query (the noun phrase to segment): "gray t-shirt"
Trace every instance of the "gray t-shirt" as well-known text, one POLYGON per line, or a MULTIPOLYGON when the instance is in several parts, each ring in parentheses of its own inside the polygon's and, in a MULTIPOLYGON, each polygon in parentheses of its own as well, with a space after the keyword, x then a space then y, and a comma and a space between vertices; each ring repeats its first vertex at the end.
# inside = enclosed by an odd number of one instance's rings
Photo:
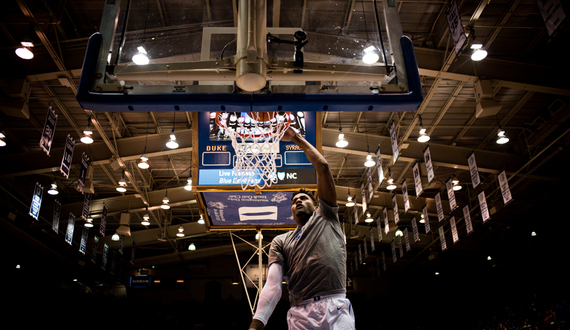
POLYGON ((288 285, 290 305, 295 306, 304 300, 318 296, 341 293, 346 292, 346 251, 344 241, 344 235, 338 219, 338 206, 332 207, 320 200, 319 206, 303 227, 298 226, 295 230, 276 236, 272 241, 269 254, 269 265, 275 262, 283 262, 284 277, 288 285))

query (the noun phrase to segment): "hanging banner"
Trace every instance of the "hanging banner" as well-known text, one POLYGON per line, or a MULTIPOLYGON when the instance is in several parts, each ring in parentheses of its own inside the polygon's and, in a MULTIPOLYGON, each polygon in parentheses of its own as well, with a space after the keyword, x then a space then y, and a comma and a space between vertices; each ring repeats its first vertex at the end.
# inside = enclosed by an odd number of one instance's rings
POLYGON ((438 228, 438 232, 439 234, 441 247, 442 251, 446 251, 447 249, 447 248, 443 226, 441 226, 438 228))
POLYGON ((509 186, 507 176, 505 170, 504 170, 498 175, 498 179, 504 204, 507 205, 508 203, 512 201, 512 197, 509 186))
POLYGON ((386 265, 385 254, 384 250, 381 254, 382 259, 383 269, 384 273, 386 270, 386 265))
POLYGON ((52 230, 56 233, 58 233, 59 227, 60 218, 61 204, 58 200, 55 200, 54 203, 54 210, 53 215, 52 230))
POLYGON ((360 243, 358 246, 358 264, 362 264, 362 247, 360 243))
POLYGON ((72 245, 73 235, 74 233, 75 217, 73 214, 74 213, 70 213, 68 221, 67 229, 66 230, 65 241, 70 245, 72 245))
POLYGON ((398 224, 399 220, 399 215, 397 199, 397 195, 395 193, 392 198, 393 208, 393 215, 395 224, 398 224))
POLYGON ((395 241, 392 241, 391 243, 391 247, 392 257, 393 263, 396 263, 397 262, 397 258, 396 251, 395 241))
POLYGON ((362 214, 365 214, 367 209, 366 193, 365 188, 364 182, 362 182, 361 184, 361 188, 362 206, 362 214))
POLYGON ((105 237, 106 224, 108 207, 107 206, 106 204, 103 204, 103 208, 102 213, 100 224, 99 233, 102 237, 105 237))
POLYGON ((66 178, 67 180, 69 177, 71 164, 72 162, 75 143, 74 139, 72 138, 70 134, 68 134, 66 140, 66 142, 62 159, 61 163, 60 170, 66 178))
POLYGON ((388 235, 389 231, 389 220, 388 216, 387 209, 385 206, 383 209, 383 215, 385 227, 385 235, 388 235))
POLYGON ((407 182, 405 178, 402 183, 402 192, 403 196, 404 206, 405 213, 407 213, 410 208, 409 195, 408 196, 407 182))
POLYGON ((84 203, 81 218, 86 222, 89 216, 90 206, 92 195, 91 193, 86 193, 84 197, 84 203))
POLYGON ((397 134, 394 120, 389 128, 391 143, 393 160, 393 164, 395 164, 399 155, 399 147, 398 145, 397 134))
POLYGON ((384 179, 384 175, 382 165, 381 155, 380 150, 380 146, 378 146, 376 153, 376 164, 379 180, 379 186, 381 185, 384 179))
POLYGON ((89 164, 88 163, 89 160, 85 152, 82 153, 81 162, 80 172, 79 174, 77 188, 83 193, 85 182, 86 175, 88 168, 89 164))
POLYGON ((451 177, 447 182, 446 184, 448 199, 449 199, 450 211, 453 212, 457 207, 455 195, 453 188, 453 185, 451 177))
POLYGON ((41 147, 46 153, 49 157, 52 144, 58 116, 52 108, 52 106, 49 106, 43 131, 41 136, 40 143, 39 143, 41 147))
POLYGON ((419 166, 419 162, 416 161, 416 162, 413 167, 413 175, 414 183, 415 187, 416 197, 419 198, 423 191, 419 166))
POLYGON ((438 217, 438 221, 440 222, 444 220, 444 213, 442 204, 441 195, 439 191, 435 196, 436 209, 438 217))
POLYGON ((353 209, 354 223, 355 227, 357 225, 359 221, 358 218, 358 206, 355 205, 353 209))
POLYGON ((88 228, 84 226, 83 229, 80 242, 80 246, 79 250, 84 256, 86 252, 86 250, 87 241, 89 229, 88 228))
POLYGON ((468 235, 472 232, 473 232, 472 220, 471 219, 469 207, 468 205, 467 205, 463 207, 463 213, 466 226, 467 233, 468 235))
POLYGON ((368 190, 368 201, 370 201, 372 200, 374 195, 374 191, 372 175, 372 168, 368 167, 370 168, 367 168, 367 172, 368 190))
POLYGON ((380 215, 377 219, 377 227, 378 239, 379 243, 381 243, 383 238, 382 231, 381 220, 382 222, 380 215))
POLYGON ((480 178, 475 158, 475 156, 474 151, 468 158, 468 162, 470 173, 471 179, 473 186, 473 188, 476 188, 480 183, 480 178))
POLYGON ((567 16, 564 10, 560 0, 538 0, 536 1, 543 19, 548 32, 551 37, 557 29, 562 25, 567 16))
POLYGON ((31 216, 36 220, 38 220, 40 210, 42 201, 43 193, 43 186, 42 186, 37 182, 35 185, 34 189, 31 203, 29 213, 30 217, 31 216))
POLYGON ((399 252, 400 258, 403 258, 404 256, 404 250, 402 240, 402 236, 397 236, 397 244, 399 252))
POLYGON ((456 224, 455 218, 453 215, 450 219, 450 223, 452 234, 452 239, 454 244, 458 242, 459 240, 456 224))
POLYGON ((107 244, 105 243, 103 247, 102 262, 101 267, 104 271, 105 270, 107 265, 108 259, 109 248, 107 244))
POLYGON ((120 237, 118 253, 122 255, 123 255, 124 241, 125 236, 123 235, 120 236, 120 237))
POLYGON ((91 259, 92 263, 96 264, 98 246, 99 240, 99 238, 96 234, 93 239, 93 243, 91 259))
POLYGON ((375 251, 375 241, 374 237, 373 228, 370 228, 369 232, 370 238, 371 248, 371 252, 375 251))
POLYGON ((366 234, 363 238, 363 242, 364 256, 364 260, 366 260, 368 256, 368 254, 367 239, 366 234))
POLYGON ((419 234, 417 224, 416 217, 414 216, 411 221, 412 226, 412 230, 414 241, 415 243, 419 242, 419 234))
POLYGON ((490 216, 486 200, 485 193, 484 191, 483 191, 478 194, 478 198, 480 206, 481 213, 483 221, 483 223, 486 223, 490 218, 490 216))
POLYGON ((407 252, 411 251, 411 247, 410 244, 408 228, 405 228, 404 231, 404 239, 405 243, 406 251, 407 252))
POLYGON ((431 231, 429 217, 427 207, 427 205, 423 205, 425 206, 422 209, 422 213, 424 217, 424 225, 426 234, 429 234, 431 231))
POLYGON ((424 159, 426 168, 428 183, 429 185, 435 177, 434 172, 429 146, 428 145, 424 151, 424 159))
POLYGON ((457 4, 457 1, 452 1, 447 11, 446 16, 448 24, 451 37, 454 43, 454 49, 457 57, 462 53, 466 45, 467 37, 465 34, 463 25, 461 19, 457 4))

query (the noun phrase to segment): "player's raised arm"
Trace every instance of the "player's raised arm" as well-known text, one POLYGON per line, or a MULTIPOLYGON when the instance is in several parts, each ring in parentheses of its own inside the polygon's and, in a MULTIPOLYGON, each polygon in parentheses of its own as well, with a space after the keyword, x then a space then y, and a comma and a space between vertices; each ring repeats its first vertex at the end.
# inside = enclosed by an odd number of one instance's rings
POLYGON ((292 128, 288 128, 283 137, 282 136, 282 141, 291 141, 296 143, 305 153, 308 159, 315 168, 317 173, 317 185, 318 195, 324 202, 330 206, 336 206, 336 193, 334 180, 327 161, 317 149, 302 137, 299 133, 295 132, 292 128))

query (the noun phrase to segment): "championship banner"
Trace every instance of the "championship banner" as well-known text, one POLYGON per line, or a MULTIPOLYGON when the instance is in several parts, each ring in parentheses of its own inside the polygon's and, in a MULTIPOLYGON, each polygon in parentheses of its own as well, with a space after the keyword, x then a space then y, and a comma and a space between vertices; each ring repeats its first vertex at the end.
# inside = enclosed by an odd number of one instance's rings
POLYGON ((379 185, 381 185, 384 179, 384 175, 382 165, 381 155, 380 151, 380 147, 378 147, 376 153, 376 164, 379 180, 379 185))
POLYGON ((451 177, 447 182, 446 184, 448 199, 449 199, 450 209, 452 213, 457 207, 457 205, 455 195, 453 188, 453 185, 451 177))
POLYGON ((537 4, 543 19, 548 32, 551 37, 557 29, 562 25, 567 16, 561 4, 561 0, 537 0, 537 4))
POLYGON ((505 205, 512 201, 512 197, 509 186, 507 176, 505 170, 504 170, 498 175, 498 179, 503 199, 505 205))
POLYGON ((397 195, 395 193, 392 198, 393 209, 393 213, 394 219, 395 224, 398 224, 399 220, 399 215, 397 199, 397 195))
POLYGON ((452 1, 447 11, 446 16, 448 24, 451 37, 454 43, 454 48, 457 58, 462 53, 466 45, 467 37, 465 34, 460 15, 457 4, 457 1, 452 1))
POLYGON ((358 217, 358 207, 356 204, 353 208, 354 223, 355 227, 358 223, 359 222, 358 217))
POLYGON ((434 172, 429 146, 428 145, 424 151, 424 158, 426 169, 427 174, 428 184, 432 182, 432 181, 435 177, 434 172))
POLYGON ((54 210, 53 215, 52 230, 56 233, 58 233, 59 227, 60 218, 61 204, 58 200, 55 200, 54 203, 54 210))
POLYGON ((413 167, 413 175, 414 183, 415 187, 416 197, 419 198, 423 191, 419 166, 419 162, 416 161, 416 162, 413 167))
POLYGON ((476 188, 480 183, 480 178, 475 158, 475 156, 474 151, 468 158, 468 162, 471 179, 473 186, 473 188, 476 188))
POLYGON ((416 217, 414 216, 411 221, 412 226, 412 230, 414 241, 415 243, 419 242, 419 234, 417 224, 416 217))
POLYGON ((65 241, 70 245, 72 245, 73 235, 74 233, 75 217, 73 214, 74 213, 70 213, 68 221, 67 229, 66 230, 65 241))
POLYGON ((31 203, 29 213, 30 217, 31 216, 36 220, 38 220, 40 210, 42 201, 43 194, 43 190, 44 188, 37 182, 35 185, 34 189, 31 203))
POLYGON ((402 192, 403 196, 404 206, 405 213, 407 213, 410 208, 409 195, 408 196, 407 182, 405 178, 402 183, 402 192))
POLYGON ((92 253, 91 258, 92 263, 96 263, 98 246, 99 241, 99 237, 96 235, 95 234, 93 241, 92 253))
POLYGON ((89 216, 90 206, 92 195, 91 193, 86 193, 84 197, 84 203, 81 218, 86 222, 89 216))
POLYGON ((463 209, 463 213, 466 226, 467 234, 469 235, 473 230, 472 222, 470 214, 469 205, 465 205, 463 209))
POLYGON ((367 239, 366 234, 363 238, 363 242, 364 256, 364 260, 366 260, 368 256, 368 254, 367 239))
POLYGON ((391 244, 391 248, 393 263, 396 263, 397 261, 396 249, 395 245, 395 241, 392 241, 391 244))
POLYGON ((402 241, 402 237, 400 236, 397 237, 398 242, 397 242, 400 258, 402 258, 404 257, 404 253, 402 241))
POLYGON ((375 242, 374 237, 373 228, 370 228, 369 235, 370 235, 371 251, 371 252, 375 251, 375 242))
POLYGON ((39 143, 41 147, 46 153, 49 157, 53 139, 58 116, 52 108, 52 106, 49 106, 43 131, 41 136, 40 143, 39 143))
POLYGON ((100 223, 99 234, 103 237, 105 236, 106 224, 108 208, 106 204, 103 204, 103 207, 101 219, 100 223))
POLYGON ((393 164, 395 164, 399 155, 399 147, 398 145, 397 134, 394 120, 389 128, 392 151, 393 160, 393 164))
POLYGON ((69 177, 71 164, 72 162, 75 143, 74 139, 72 138, 70 134, 68 134, 66 140, 64 151, 60 168, 60 170, 68 180, 69 177))
POLYGON ((408 228, 405 228, 404 231, 404 240, 406 249, 406 253, 407 252, 411 251, 411 248, 410 244, 408 228))
POLYGON ((441 199, 441 195, 439 191, 435 196, 436 210, 437 210, 438 220, 440 222, 444 220, 444 213, 441 199))
POLYGON ((422 209, 422 213, 424 217, 424 223, 426 235, 427 234, 431 232, 429 217, 427 207, 427 203, 422 209))
POLYGON ((361 183, 361 187, 362 205, 362 214, 365 214, 367 209, 367 204, 365 188, 364 182, 361 183))
POLYGON ((490 216, 486 200, 485 193, 483 190, 482 192, 478 194, 478 198, 480 206, 483 223, 486 223, 490 218, 490 216))
POLYGON ((109 248, 107 244, 105 243, 103 247, 102 262, 101 267, 104 271, 106 269, 107 261, 108 263, 108 258, 109 248))
POLYGON ((455 217, 453 215, 450 219, 450 223, 452 234, 452 239, 454 244, 456 244, 459 240, 458 233, 456 225, 455 217))
POLYGON ((371 201, 373 198, 374 194, 374 190, 372 176, 372 170, 369 166, 369 168, 367 168, 367 172, 368 190, 368 201, 371 201))
POLYGON ((86 175, 89 164, 88 163, 89 159, 85 153, 84 151, 82 154, 81 161, 80 174, 79 172, 78 182, 77 186, 82 193, 83 193, 85 182, 86 175))
POLYGON ((385 235, 388 235, 389 231, 389 220, 388 216, 387 209, 385 206, 383 209, 383 215, 385 227, 385 235))
POLYGON ((442 250, 442 251, 446 251, 447 249, 447 248, 443 226, 440 226, 438 229, 439 236, 440 238, 440 242, 442 250))
POLYGON ((88 228, 84 226, 83 229, 80 242, 80 246, 79 250, 84 256, 86 252, 86 250, 87 241, 89 229, 88 228))
POLYGON ((382 233, 381 219, 380 215, 377 219, 377 230, 379 243, 381 243, 383 238, 382 233))
POLYGON ((119 248, 118 250, 119 254, 123 255, 124 241, 125 236, 123 235, 120 236, 119 248))

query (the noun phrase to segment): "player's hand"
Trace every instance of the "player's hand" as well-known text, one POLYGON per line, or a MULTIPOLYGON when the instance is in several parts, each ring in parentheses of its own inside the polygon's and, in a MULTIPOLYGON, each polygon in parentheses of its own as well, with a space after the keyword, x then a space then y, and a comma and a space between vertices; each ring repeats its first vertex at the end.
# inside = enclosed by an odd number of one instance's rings
POLYGON ((292 141, 296 134, 296 132, 293 128, 289 127, 288 127, 281 139, 283 141, 292 141))
POLYGON ((253 319, 252 322, 249 327, 249 330, 262 330, 264 328, 264 324, 260 321, 256 319, 253 319))

